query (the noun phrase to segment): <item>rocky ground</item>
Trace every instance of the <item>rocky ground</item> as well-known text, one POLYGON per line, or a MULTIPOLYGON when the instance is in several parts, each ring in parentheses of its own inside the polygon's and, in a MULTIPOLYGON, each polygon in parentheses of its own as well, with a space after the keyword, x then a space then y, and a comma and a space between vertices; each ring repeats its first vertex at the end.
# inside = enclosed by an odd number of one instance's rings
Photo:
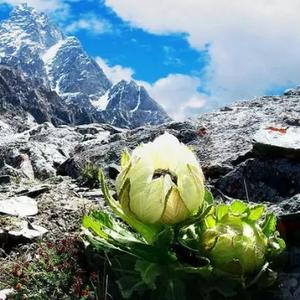
MULTIPOLYGON (((288 259, 286 269, 279 274, 280 289, 272 298, 277 299, 300 299, 300 100, 300 91, 292 90, 280 97, 265 97, 246 102, 241 102, 206 115, 193 122, 174 122, 154 127, 143 127, 132 130, 123 130, 108 125, 94 124, 71 127, 63 125, 56 127, 47 122, 40 125, 32 124, 22 131, 13 127, 12 122, 0 121, 0 240, 3 249, 0 260, 5 261, 16 255, 23 245, 35 243, 39 238, 56 240, 79 231, 81 215, 92 207, 104 207, 101 189, 92 189, 80 186, 78 179, 82 168, 90 161, 104 170, 112 185, 118 171, 118 162, 121 151, 125 148, 132 149, 142 142, 146 142, 167 131, 177 136, 180 140, 193 148, 203 167, 208 184, 217 198, 228 199, 235 198, 246 199, 251 202, 263 202, 278 215, 282 231, 288 243, 288 259)), ((0 269, 4 264, 0 261, 0 269)))

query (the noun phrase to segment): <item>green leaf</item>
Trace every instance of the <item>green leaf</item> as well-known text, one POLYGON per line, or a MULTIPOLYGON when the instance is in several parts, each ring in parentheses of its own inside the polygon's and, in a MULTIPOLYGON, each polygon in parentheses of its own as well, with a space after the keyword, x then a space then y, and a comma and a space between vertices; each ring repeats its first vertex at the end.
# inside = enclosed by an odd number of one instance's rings
POLYGON ((136 261, 135 270, 138 271, 141 275, 141 277, 144 283, 152 290, 156 288, 156 282, 157 278, 160 274, 160 268, 159 264, 148 262, 144 260, 138 260, 136 261))
POLYGON ((228 213, 229 209, 227 205, 225 204, 219 204, 216 209, 217 220, 220 221, 221 221, 224 216, 228 213))
POLYGON ((240 215, 244 213, 248 207, 246 203, 240 200, 237 200, 233 201, 230 205, 230 209, 232 213, 236 215, 240 215))
POLYGON ((284 251, 286 247, 285 241, 277 236, 276 235, 276 231, 275 234, 273 237, 270 237, 268 242, 269 250, 268 248, 269 253, 269 257, 273 258, 273 257, 278 255, 284 251))
POLYGON ((206 227, 209 228, 214 227, 216 225, 216 221, 214 217, 211 215, 207 215, 204 220, 206 227))
POLYGON ((277 220, 274 214, 272 213, 268 213, 270 214, 267 214, 264 222, 262 226, 263 233, 268 237, 270 237, 276 230, 277 220))
POLYGON ((107 203, 111 208, 115 214, 122 218, 123 212, 119 202, 118 202, 111 196, 107 185, 105 181, 105 177, 103 171, 99 171, 99 179, 102 189, 103 194, 105 199, 107 203))
MULTIPOLYGON (((137 235, 133 233, 117 222, 110 216, 104 212, 98 212, 96 211, 85 217, 83 227, 89 230, 98 236, 94 236, 86 233, 86 238, 96 249, 107 252, 114 252, 125 253, 128 255, 147 260, 147 261, 156 263, 167 264, 177 259, 174 253, 170 251, 169 247, 162 248, 158 245, 154 246, 146 243, 142 238, 139 239, 137 235)), ((168 244, 171 239, 166 238, 167 242, 164 243, 168 244)), ((163 238, 163 234, 161 238, 163 238)))
POLYGON ((130 163, 130 159, 131 159, 130 155, 127 149, 123 150, 123 151, 121 155, 121 165, 122 169, 126 168, 126 166, 130 163))
POLYGON ((204 199, 207 204, 210 205, 214 203, 214 198, 212 192, 207 189, 205 189, 204 199))
POLYGON ((212 277, 213 267, 209 264, 207 265, 202 267, 198 267, 186 266, 177 268, 176 271, 183 272, 190 274, 196 274, 203 278, 210 278, 211 275, 212 277))
POLYGON ((249 209, 249 213, 248 218, 249 221, 256 221, 261 217, 265 210, 265 206, 263 205, 257 205, 249 209))
POLYGON ((165 226, 165 228, 156 235, 153 240, 153 246, 161 249, 165 249, 168 250, 173 242, 174 240, 174 229, 170 226, 165 226))
POLYGON ((98 221, 97 221, 92 217, 87 215, 83 217, 82 224, 84 228, 90 229, 94 232, 99 236, 105 239, 107 238, 107 236, 103 230, 102 231, 101 226, 98 221))
POLYGON ((179 230, 179 233, 177 237, 179 243, 184 247, 192 251, 198 252, 199 250, 199 237, 197 233, 196 224, 192 224, 188 226, 186 226, 184 227, 179 230))
POLYGON ((144 241, 138 239, 136 235, 135 235, 126 228, 112 218, 109 214, 101 211, 93 211, 88 215, 84 217, 82 223, 83 227, 95 233, 99 237, 109 241, 116 240, 120 243, 135 242, 141 243, 144 241))

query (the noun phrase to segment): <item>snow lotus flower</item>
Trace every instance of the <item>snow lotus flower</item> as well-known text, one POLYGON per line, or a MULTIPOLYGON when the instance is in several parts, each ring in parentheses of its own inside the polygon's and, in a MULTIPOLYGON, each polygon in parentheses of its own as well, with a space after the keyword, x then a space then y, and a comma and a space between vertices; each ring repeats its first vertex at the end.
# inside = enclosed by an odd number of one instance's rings
POLYGON ((121 161, 121 171, 117 178, 116 183, 117 192, 122 208, 125 213, 131 214, 140 221, 146 224, 167 224, 171 225, 185 220, 199 211, 202 207, 204 200, 205 189, 204 188, 204 177, 200 166, 195 155, 188 147, 181 143, 171 134, 166 133, 156 138, 153 142, 141 145, 134 149, 131 155, 127 152, 123 153, 121 161))
POLYGON ((276 231, 276 219, 274 215, 268 214, 263 223, 261 217, 265 209, 263 205, 258 205, 251 207, 242 201, 236 200, 230 205, 220 204, 210 211, 206 216, 202 222, 202 226, 198 231, 200 235, 200 249, 202 253, 209 258, 213 266, 229 273, 240 274, 249 274, 257 272, 262 268, 269 256, 275 256, 284 250, 285 244, 276 231))

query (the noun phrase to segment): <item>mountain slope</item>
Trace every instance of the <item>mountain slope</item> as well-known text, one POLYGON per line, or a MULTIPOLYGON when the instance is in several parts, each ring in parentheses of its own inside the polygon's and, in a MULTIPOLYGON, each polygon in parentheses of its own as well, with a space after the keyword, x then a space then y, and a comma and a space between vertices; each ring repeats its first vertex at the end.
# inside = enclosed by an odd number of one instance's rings
POLYGON ((75 37, 69 37, 60 41, 45 52, 42 57, 45 64, 46 71, 52 89, 53 89, 68 101, 75 101, 86 95, 92 100, 104 94, 111 86, 111 84, 98 64, 92 59, 86 55, 79 42, 75 37))
POLYGON ((114 125, 126 128, 133 128, 145 125, 155 125, 170 121, 171 120, 165 112, 148 94, 144 87, 137 85, 134 81, 128 82, 124 81, 124 80, 113 86, 105 96, 105 100, 103 96, 99 103, 100 105, 107 104, 102 109, 101 115, 103 116, 103 119, 110 119, 112 125, 114 125))
POLYGON ((45 71, 44 64, 41 58, 41 53, 56 43, 64 38, 62 32, 54 25, 49 22, 45 14, 40 13, 24 4, 16 7, 12 12, 10 18, 1 24, 0 29, 0 63, 10 65, 22 70, 24 74, 30 77, 34 77, 39 84, 43 83, 47 83, 47 77, 45 71))
POLYGON ((35 87, 33 82, 23 76, 23 74, 11 67, 0 65, 0 113, 1 119, 22 131, 26 128, 26 123, 38 122, 36 123, 50 122, 55 125, 68 124, 76 124, 89 123, 94 121, 91 115, 83 109, 77 106, 65 104, 55 91, 50 90, 44 86, 35 87))

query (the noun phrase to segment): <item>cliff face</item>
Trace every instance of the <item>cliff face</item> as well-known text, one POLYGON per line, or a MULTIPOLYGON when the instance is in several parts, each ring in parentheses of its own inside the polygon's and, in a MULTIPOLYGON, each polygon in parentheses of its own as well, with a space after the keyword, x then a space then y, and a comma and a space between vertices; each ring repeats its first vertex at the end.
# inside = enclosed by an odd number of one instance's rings
POLYGON ((89 123, 93 121, 92 115, 85 109, 73 104, 66 104, 56 92, 43 85, 35 86, 35 82, 24 76, 22 72, 18 71, 8 66, 0 65, 0 120, 7 120, 12 126, 12 128, 18 128, 18 131, 23 131, 27 129, 26 122, 33 123, 37 123, 50 122, 55 125, 66 124, 70 125, 75 124, 89 123))

